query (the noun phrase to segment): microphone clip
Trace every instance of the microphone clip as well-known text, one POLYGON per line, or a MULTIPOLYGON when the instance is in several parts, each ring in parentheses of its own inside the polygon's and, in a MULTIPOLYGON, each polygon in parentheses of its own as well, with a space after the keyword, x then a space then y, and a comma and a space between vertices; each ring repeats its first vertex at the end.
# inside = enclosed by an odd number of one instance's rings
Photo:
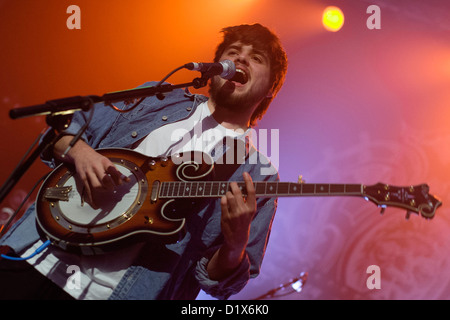
POLYGON ((196 89, 198 89, 206 86, 209 79, 215 75, 211 75, 208 73, 201 73, 201 77, 193 79, 193 87, 196 89))

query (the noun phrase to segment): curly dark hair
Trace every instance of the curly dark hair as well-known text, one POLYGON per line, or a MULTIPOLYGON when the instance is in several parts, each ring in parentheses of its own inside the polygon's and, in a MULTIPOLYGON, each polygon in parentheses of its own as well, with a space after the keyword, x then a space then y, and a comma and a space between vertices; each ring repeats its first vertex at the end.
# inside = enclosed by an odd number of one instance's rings
POLYGON ((245 24, 237 26, 233 26, 222 29, 224 36, 223 41, 218 45, 215 53, 214 62, 218 62, 225 50, 232 44, 238 41, 246 45, 251 45, 258 50, 264 52, 268 55, 270 62, 270 82, 272 85, 272 96, 265 98, 256 109, 252 115, 250 121, 251 126, 256 125, 257 120, 262 118, 273 99, 281 88, 284 82, 288 63, 286 54, 277 35, 267 28, 258 23, 251 25, 245 24))

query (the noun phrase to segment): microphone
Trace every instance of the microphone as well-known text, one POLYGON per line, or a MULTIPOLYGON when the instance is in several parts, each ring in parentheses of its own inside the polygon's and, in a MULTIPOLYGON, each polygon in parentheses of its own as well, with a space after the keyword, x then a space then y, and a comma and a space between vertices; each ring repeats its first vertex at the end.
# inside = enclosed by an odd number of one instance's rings
POLYGON ((247 82, 247 77, 244 73, 236 72, 236 68, 234 63, 229 60, 225 60, 215 63, 197 63, 193 62, 185 64, 184 67, 190 70, 199 71, 204 75, 208 77, 212 77, 218 75, 223 78, 231 81, 235 81, 244 84, 247 82))
POLYGON ((199 71, 210 77, 217 75, 225 79, 231 79, 234 75, 236 71, 235 65, 232 61, 228 60, 224 60, 216 63, 198 63, 192 62, 187 64, 186 63, 184 67, 190 70, 199 71))

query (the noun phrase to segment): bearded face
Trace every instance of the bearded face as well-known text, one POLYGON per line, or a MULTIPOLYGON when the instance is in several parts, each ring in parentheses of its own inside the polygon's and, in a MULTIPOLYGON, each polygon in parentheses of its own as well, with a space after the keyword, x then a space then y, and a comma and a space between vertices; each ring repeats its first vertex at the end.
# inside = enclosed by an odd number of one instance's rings
POLYGON ((236 92, 236 86, 234 82, 228 81, 221 81, 217 75, 211 82, 211 88, 210 92, 211 98, 215 101, 217 105, 223 108, 236 111, 241 110, 245 110, 250 109, 259 104, 262 99, 267 95, 268 88, 262 87, 252 88, 252 90, 248 90, 245 92, 236 92))
POLYGON ((239 42, 236 42, 228 47, 224 52, 220 60, 228 59, 234 62, 236 66, 236 71, 245 73, 248 80, 245 84, 224 79, 219 76, 212 77, 210 88, 210 96, 218 107, 236 111, 241 111, 253 109, 267 96, 269 95, 271 90, 270 77, 270 62, 265 54, 254 49, 252 45, 245 45, 239 42))

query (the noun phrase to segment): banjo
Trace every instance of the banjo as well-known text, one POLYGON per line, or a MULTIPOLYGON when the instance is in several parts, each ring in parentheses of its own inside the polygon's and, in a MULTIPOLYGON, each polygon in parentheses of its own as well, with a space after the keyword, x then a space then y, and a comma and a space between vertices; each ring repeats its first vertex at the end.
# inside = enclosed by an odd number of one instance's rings
MULTIPOLYGON (((186 212, 195 210, 192 201, 222 197, 229 189, 229 181, 212 181, 214 164, 209 155, 195 151, 166 158, 152 158, 128 149, 113 148, 96 150, 111 160, 119 171, 130 179, 111 191, 102 191, 95 195, 95 205, 89 204, 85 199, 81 183, 78 178, 72 165, 62 164, 52 171, 42 184, 36 200, 37 224, 41 233, 55 245, 63 249, 84 254, 97 254, 106 252, 120 245, 149 239, 166 243, 176 242, 182 237, 185 224, 186 212)), ((384 211, 388 206, 406 209, 408 218, 411 213, 416 213, 427 219, 433 218, 438 207, 443 203, 429 193, 429 187, 425 184, 402 187, 393 186, 381 183, 369 186, 361 184, 330 184, 320 183, 253 181, 257 197, 341 196, 360 197, 374 203, 384 211)), ((245 183, 242 181, 237 184, 245 196, 245 183)))

